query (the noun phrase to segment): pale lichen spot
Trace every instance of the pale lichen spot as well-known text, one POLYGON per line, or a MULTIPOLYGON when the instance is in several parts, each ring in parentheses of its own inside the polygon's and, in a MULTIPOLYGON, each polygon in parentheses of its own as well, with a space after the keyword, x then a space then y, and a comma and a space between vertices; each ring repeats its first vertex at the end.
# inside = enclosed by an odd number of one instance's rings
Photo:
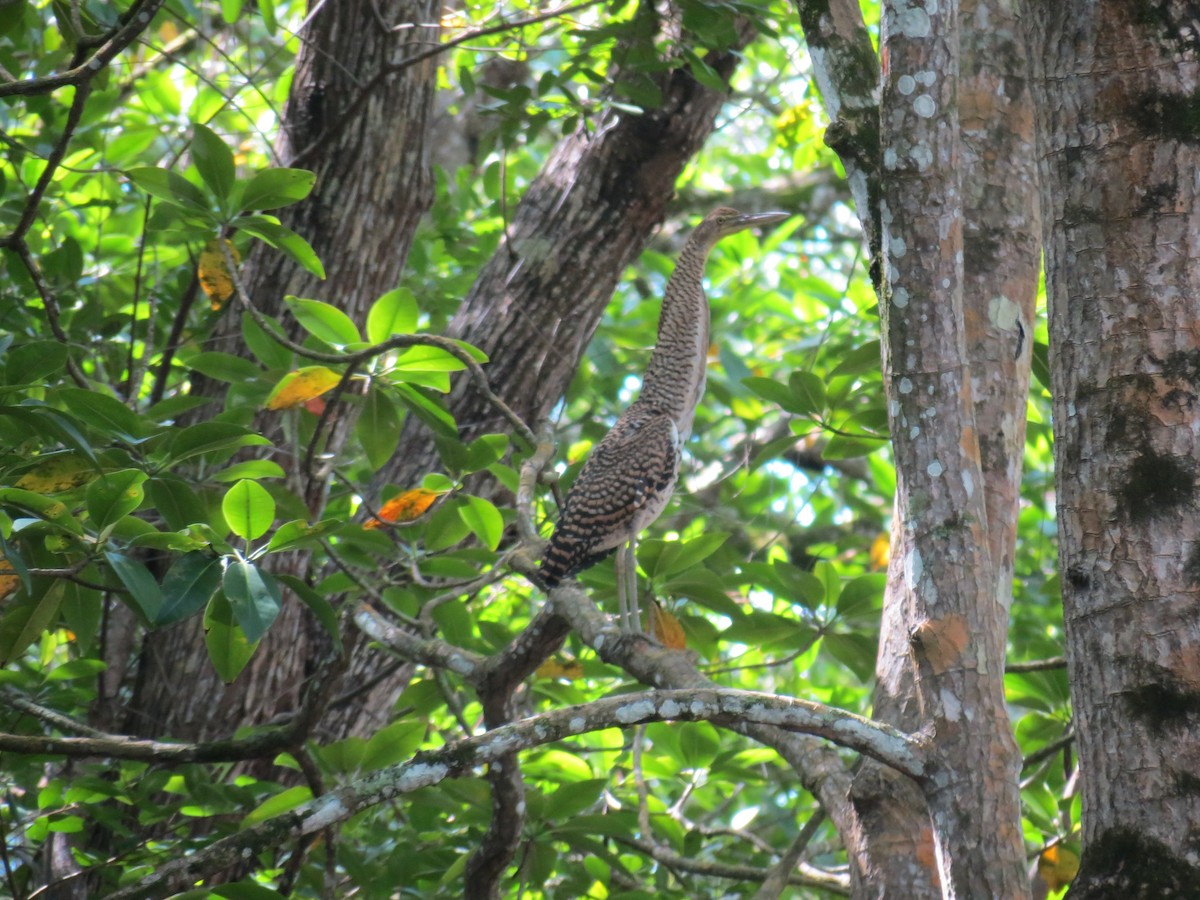
POLYGON ((632 702, 619 708, 616 712, 616 719, 625 724, 641 721, 654 716, 655 710, 653 703, 647 700, 632 702))
POLYGON ((895 306, 902 309, 907 307, 909 303, 909 295, 907 290, 902 287, 893 288, 892 297, 892 301, 895 306))
POLYGON ((897 31, 909 38, 922 38, 928 36, 931 31, 931 23, 929 14, 926 10, 919 7, 911 7, 900 10, 896 18, 897 31))
POLYGON ((568 721, 568 729, 573 733, 581 733, 586 727, 586 720, 582 717, 574 717, 568 721))
POLYGON ((917 84, 914 77, 907 74, 902 74, 897 81, 897 90, 904 95, 910 95, 916 88, 917 84))
POLYGON ((934 116, 937 110, 936 103, 930 95, 926 94, 922 94, 913 101, 913 108, 917 115, 926 118, 930 118, 934 116))
POLYGON ((918 550, 914 548, 905 556, 904 563, 905 582, 908 589, 913 591, 919 583, 923 574, 923 561, 918 550))
POLYGON ((914 77, 917 83, 927 87, 932 85, 936 80, 936 73, 931 70, 923 70, 915 73, 914 77))
POLYGON ((927 473, 932 477, 937 478, 943 473, 944 469, 939 460, 933 460, 927 467, 927 473))
POLYGON ((683 708, 675 700, 668 700, 661 703, 659 710, 661 715, 668 719, 672 719, 677 718, 683 708))
POLYGON ((910 155, 912 160, 917 166, 919 170, 923 171, 933 164, 933 151, 927 147, 922 145, 918 145, 913 148, 910 155))
POLYGON ((907 247, 906 243, 902 237, 893 237, 889 243, 889 253, 896 258, 901 258, 905 256, 907 251, 907 247))
POLYGON ((1017 323, 1020 313, 1019 305, 1005 295, 1001 294, 990 299, 988 305, 988 317, 990 322, 998 328, 1005 330, 1012 330, 1017 323))
POLYGON ((920 432, 920 427, 917 425, 912 425, 909 430, 909 438, 914 439, 919 436, 920 432))
POLYGON ((900 413, 900 403, 896 400, 891 400, 889 403, 889 412, 892 417, 897 417, 900 413))
POLYGON ((966 495, 970 498, 973 494, 974 486, 972 477, 969 471, 964 469, 962 474, 963 480, 963 484, 966 495))
POLYGON ((890 147, 884 150, 883 163, 885 169, 896 169, 898 157, 895 149, 890 147))
POLYGON ((898 388, 900 393, 905 395, 911 393, 913 389, 913 383, 908 377, 902 377, 899 383, 898 388))

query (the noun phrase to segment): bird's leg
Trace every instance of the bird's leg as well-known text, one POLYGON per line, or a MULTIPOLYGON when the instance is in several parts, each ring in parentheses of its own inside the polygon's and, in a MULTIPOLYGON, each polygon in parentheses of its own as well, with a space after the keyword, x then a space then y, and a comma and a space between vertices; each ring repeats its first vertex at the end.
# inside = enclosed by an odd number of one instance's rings
POLYGON ((622 631, 628 630, 627 623, 628 617, 627 584, 626 571, 628 564, 626 555, 629 544, 625 543, 618 547, 616 558, 616 576, 619 611, 619 626, 622 631))
POLYGON ((631 616, 627 630, 632 633, 642 632, 641 626, 638 591, 637 561, 636 554, 636 534, 630 538, 627 545, 628 551, 627 570, 628 586, 627 590, 628 596, 628 611, 631 616))

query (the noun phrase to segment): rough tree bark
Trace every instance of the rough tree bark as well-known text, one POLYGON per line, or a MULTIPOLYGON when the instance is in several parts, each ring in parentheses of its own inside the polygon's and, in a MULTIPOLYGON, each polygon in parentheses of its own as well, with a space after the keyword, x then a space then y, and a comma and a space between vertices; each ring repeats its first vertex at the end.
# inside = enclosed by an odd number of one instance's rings
POLYGON ((1196 174, 1200 169, 1200 128, 1196 116, 1200 49, 1193 3, 1068 0, 1059 4, 1028 3, 1038 102, 1053 381, 1060 557, 1068 659, 1082 786, 1083 856, 1071 898, 1193 896, 1200 878, 1195 849, 1200 820, 1200 622, 1196 612, 1200 573, 1197 461, 1200 452, 1200 211, 1196 174))
MULTIPOLYGON (((402 68, 403 61, 424 51, 438 39, 438 4, 432 0, 355 1, 321 7, 306 32, 286 108, 278 151, 283 164, 305 165, 317 173, 317 187, 306 201, 281 211, 281 221, 307 238, 327 267, 323 283, 274 250, 259 247, 249 258, 244 275, 249 296, 269 315, 280 312, 285 294, 318 297, 335 304, 361 323, 372 300, 398 284, 417 223, 433 201, 433 184, 426 143, 437 67, 434 58, 402 68), (364 98, 363 87, 389 65, 399 69, 378 79, 364 98)), ((207 659, 201 622, 196 617, 147 636, 130 728, 141 734, 167 734, 180 739, 201 740, 228 734, 239 725, 261 722, 296 706, 299 687, 327 644, 301 604, 289 601, 239 680, 224 686, 207 659)), ((290 453, 282 454, 281 463, 293 474, 289 486, 316 507, 323 502, 323 490, 302 478, 290 453)), ((231 308, 213 341, 229 353, 242 344, 240 318, 231 308)))
MULTIPOLYGON (((997 747, 998 770, 982 777, 974 798, 983 819, 990 792, 999 797, 996 841, 1003 846, 990 883, 1017 885, 1021 840, 1015 784, 1016 752, 1002 708, 1002 675, 1029 376, 1029 347, 1038 269, 1036 184, 1032 164, 1032 115, 1017 22, 1003 3, 963 2, 959 40, 953 8, 942 7, 942 37, 928 27, 936 8, 885 7, 884 53, 888 63, 882 107, 866 61, 871 51, 856 3, 798 4, 832 125, 827 138, 847 164, 868 242, 892 252, 872 269, 893 293, 884 308, 898 464, 904 489, 898 497, 877 671, 875 716, 907 730, 918 730, 935 714, 929 677, 922 684, 910 642, 920 629, 969 622, 966 631, 983 646, 968 663, 983 669, 970 691, 982 698, 993 732, 963 742, 941 741, 938 749, 964 780, 997 747), (940 621, 913 596, 932 566, 956 568, 971 559, 976 580, 940 621), (973 485, 981 485, 983 510, 970 510, 976 522, 947 515, 957 504, 952 486, 938 481, 961 478, 967 503, 978 502, 973 485), (927 147, 906 143, 931 118, 937 124, 927 147), (919 158, 926 151, 944 153, 931 174, 919 158), (953 532, 966 537, 955 550, 936 539, 953 532), (881 166, 874 125, 890 153, 881 166), (885 215, 872 205, 881 194, 889 204, 885 215), (919 46, 932 33, 933 47, 919 46)), ((963 895, 964 884, 942 883, 927 804, 916 784, 868 760, 856 777, 853 795, 866 848, 863 878, 853 886, 856 897, 963 895)), ((938 729, 958 741, 958 726, 944 720, 938 729)), ((962 864, 942 858, 942 875, 962 864)))

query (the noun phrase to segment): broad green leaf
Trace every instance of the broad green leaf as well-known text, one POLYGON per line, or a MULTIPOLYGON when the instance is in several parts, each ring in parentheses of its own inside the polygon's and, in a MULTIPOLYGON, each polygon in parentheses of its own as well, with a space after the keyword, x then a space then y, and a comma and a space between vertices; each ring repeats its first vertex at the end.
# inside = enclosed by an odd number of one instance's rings
POLYGON ((269 628, 279 613, 281 606, 281 593, 277 581, 268 574, 260 571, 253 563, 243 560, 238 560, 229 564, 225 571, 222 583, 224 593, 247 640, 255 644, 269 628))
POLYGON ((503 536, 504 522, 499 510, 489 501, 480 497, 467 495, 463 497, 466 502, 458 507, 459 515, 475 535, 491 550, 496 550, 503 536))
POLYGON ((312 790, 307 785, 298 785, 287 789, 270 797, 244 817, 241 823, 241 828, 247 828, 291 810, 307 802, 313 798, 312 790))
POLYGON ((149 432, 147 424, 141 417, 115 398, 99 392, 73 388, 65 388, 57 391, 57 396, 67 407, 73 415, 104 434, 135 444, 149 432))
POLYGON ((205 183, 219 201, 224 205, 232 191, 235 180, 235 168, 233 155, 224 141, 206 126, 196 122, 193 126, 193 136, 191 144, 192 159, 205 183))
POLYGON ((427 723, 423 721, 400 720, 378 731, 368 740, 359 764, 363 772, 370 772, 406 760, 421 747, 427 728, 427 723))
POLYGON ((293 353, 276 339, 286 337, 281 326, 273 319, 268 319, 266 327, 260 326, 248 313, 244 313, 242 318, 243 334, 246 344, 258 360, 270 370, 290 370, 293 366, 293 353))
POLYGON ((430 427, 434 432, 458 439, 458 429, 453 417, 442 402, 430 392, 415 385, 399 384, 393 387, 402 400, 419 420, 430 427))
POLYGON ((367 456, 368 462, 372 469, 381 469, 395 453, 399 443, 403 417, 395 399, 376 384, 372 384, 365 399, 361 413, 355 425, 355 433, 367 456))
POLYGON ((228 684, 234 681, 249 661, 256 647, 254 643, 248 641, 242 630, 235 622, 230 604, 222 591, 218 591, 211 599, 206 609, 204 620, 206 650, 219 677, 228 684))
POLYGON ((425 372, 451 372, 466 369, 466 364, 445 350, 432 346, 419 345, 409 348, 397 357, 391 368, 401 379, 406 372, 420 373, 425 372))
POLYGON ((190 552, 177 559, 165 576, 162 585, 163 603, 154 622, 157 626, 167 625, 186 618, 198 612, 205 607, 221 584, 222 576, 222 565, 220 559, 203 552, 190 552))
POLYGON ((102 475, 88 486, 86 497, 86 503, 89 517, 96 528, 101 529, 113 524, 139 507, 144 497, 143 484, 148 477, 145 472, 135 469, 126 469, 102 475))
MULTIPOLYGON (((19 656, 47 630, 51 627, 57 618, 63 597, 63 581, 56 581, 34 596, 26 595, 14 603, 9 603, 0 616, 0 665, 6 665, 19 656)), ((39 580, 44 586, 47 580, 39 580)))
POLYGON ((801 415, 814 415, 823 411, 827 404, 825 386, 821 378, 811 372, 801 371, 795 371, 789 378, 789 389, 793 398, 792 405, 788 410, 801 415))
POLYGON ((285 302, 297 320, 307 331, 326 343, 339 346, 360 342, 361 338, 357 328, 346 314, 332 305, 316 300, 298 298, 289 295, 285 298, 285 302))
POLYGON ((874 673, 876 658, 877 642, 869 636, 862 634, 826 633, 822 639, 822 646, 837 660, 845 665, 863 682, 869 681, 874 673))
POLYGON ((343 522, 335 519, 324 519, 310 526, 304 519, 297 519, 283 524, 275 531, 270 540, 268 547, 270 551, 275 552, 312 543, 342 527, 343 522))
POLYGON ((367 338, 373 343, 381 343, 396 334, 409 334, 415 332, 419 315, 417 303, 411 291, 406 288, 398 288, 384 294, 373 303, 367 316, 367 338))
POLYGON ((565 821, 596 806, 608 784, 608 778, 593 778, 562 784, 559 788, 547 797, 543 815, 548 821, 565 821))
POLYGON ((239 229, 259 238, 282 252, 317 278, 325 279, 324 267, 309 243, 297 233, 275 222, 270 221, 261 216, 239 218, 237 222, 239 229))
POLYGON ((212 476, 214 481, 227 483, 243 479, 250 479, 257 480, 271 478, 285 478, 285 473, 282 467, 274 460, 258 459, 236 463, 212 476))
POLYGON ((163 597, 160 587, 146 567, 142 563, 116 551, 106 551, 104 555, 113 571, 127 589, 133 605, 148 622, 154 622, 163 604, 163 597))
MULTIPOLYGON (((276 503, 268 491, 254 481, 245 479, 236 483, 225 493, 222 503, 222 511, 231 530, 240 537, 247 540, 254 540, 262 536, 274 522, 276 503)), ((230 596, 231 603, 234 597, 230 596)), ((251 636, 252 641, 257 639, 251 636)))
POLYGON ((307 170, 287 168, 273 168, 257 172, 245 185, 240 206, 242 212, 274 209, 290 205, 306 198, 315 184, 315 174, 307 170))
POLYGON ((830 379, 848 375, 859 375, 874 372, 880 372, 882 367, 880 345, 879 340, 872 340, 845 353, 841 354, 839 363, 829 374, 830 379))
POLYGON ((754 376, 742 379, 742 383, 757 395, 789 411, 793 401, 792 393, 788 386, 770 378, 754 376))
POLYGON ((684 541, 667 541, 655 562, 651 576, 655 578, 669 577, 697 565, 721 547, 729 537, 728 533, 712 532, 684 541))
POLYGON ((188 212, 209 219, 215 224, 216 220, 212 213, 207 199, 199 188, 180 175, 170 170, 154 167, 141 167, 128 170, 126 174, 135 185, 155 198, 180 206, 188 212))
POLYGON ((148 480, 147 489, 151 501, 171 529, 179 530, 195 523, 206 522, 208 517, 206 508, 191 486, 185 480, 169 475, 161 475, 148 480))
POLYGON ((207 351, 186 358, 185 363, 188 367, 218 381, 232 383, 257 379, 264 375, 263 371, 250 360, 230 354, 217 351, 207 351))
POLYGON ((83 528, 79 521, 70 513, 70 510, 64 502, 33 492, 17 488, 0 488, 0 506, 10 505, 30 511, 45 520, 53 523, 77 535, 83 535, 83 528))
POLYGON ((270 441, 240 425, 224 422, 203 422, 188 427, 175 434, 169 446, 169 458, 172 463, 177 463, 195 456, 221 450, 228 450, 246 446, 270 446, 270 441))
POLYGON ((63 344, 57 341, 44 340, 30 342, 13 348, 7 355, 5 366, 5 379, 8 384, 28 384, 45 383, 50 375, 61 370, 65 365, 69 349, 63 344))
POLYGON ((836 607, 839 617, 850 619, 858 619, 869 618, 873 623, 877 618, 877 611, 881 602, 887 576, 883 573, 872 573, 859 576, 846 583, 842 588, 837 601, 836 607))

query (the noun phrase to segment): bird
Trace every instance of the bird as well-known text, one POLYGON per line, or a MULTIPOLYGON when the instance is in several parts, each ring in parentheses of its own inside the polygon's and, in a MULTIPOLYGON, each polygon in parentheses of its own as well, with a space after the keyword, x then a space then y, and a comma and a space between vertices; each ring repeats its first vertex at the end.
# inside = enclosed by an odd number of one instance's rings
POLYGON ((746 214, 721 206, 707 214, 686 240, 665 290, 655 346, 642 380, 641 392, 592 451, 568 493, 540 565, 540 573, 548 590, 618 550, 616 562, 620 625, 624 632, 641 631, 637 591, 636 541, 639 534, 659 517, 672 495, 678 477, 682 447, 691 434, 696 409, 705 389, 710 323, 709 304, 703 289, 704 270, 711 250, 721 239, 749 228, 774 224, 792 216, 785 212, 746 214))

